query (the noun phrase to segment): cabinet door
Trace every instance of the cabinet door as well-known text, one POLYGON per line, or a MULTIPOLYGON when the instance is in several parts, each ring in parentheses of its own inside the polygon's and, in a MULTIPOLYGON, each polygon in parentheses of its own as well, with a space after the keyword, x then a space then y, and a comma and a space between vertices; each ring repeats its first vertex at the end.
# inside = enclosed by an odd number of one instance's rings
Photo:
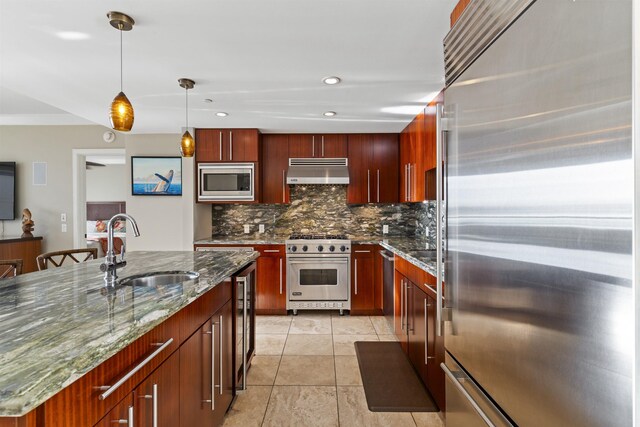
POLYGON ((256 314, 286 314, 286 302, 287 300, 286 287, 285 249, 283 245, 271 245, 258 248, 260 255, 257 261, 256 304, 256 314))
POLYGON ((289 203, 289 187, 286 183, 286 172, 288 168, 289 150, 289 139, 288 135, 264 135, 262 148, 263 158, 262 162, 263 170, 263 182, 262 202, 272 204, 289 203))
POLYGON ((404 351, 408 352, 407 343, 406 319, 407 317, 406 309, 407 301, 407 290, 409 282, 404 275, 395 270, 394 289, 394 332, 404 351))
POLYGON ((178 386, 180 379, 180 366, 179 351, 176 351, 145 380, 134 390, 136 426, 141 427, 169 427, 178 426, 180 422, 180 390, 178 386))
POLYGON ((369 134, 349 134, 348 140, 349 184, 347 188, 347 203, 354 204, 360 204, 372 202, 371 196, 372 194, 371 189, 372 185, 375 181, 375 176, 371 175, 372 158, 371 137, 369 134))
POLYGON ((231 129, 224 131, 223 146, 223 156, 225 161, 234 162, 259 162, 259 141, 260 137, 259 132, 255 129, 231 129))
POLYGON ((215 401, 212 402, 215 382, 213 377, 215 361, 213 357, 213 346, 216 345, 211 321, 208 321, 181 345, 179 352, 180 364, 180 426, 214 425, 214 417, 215 401))
POLYGON ((398 165, 399 155, 398 134, 377 134, 372 136, 372 146, 374 163, 371 169, 376 172, 373 180, 375 184, 372 189, 371 200, 380 203, 397 203, 399 199, 398 165))
POLYGON ((375 310, 374 295, 375 295, 374 284, 375 261, 374 256, 374 245, 355 245, 352 247, 351 302, 351 314, 374 314, 375 310))
POLYGON ((223 161, 223 131, 219 129, 196 129, 195 134, 196 149, 195 154, 195 160, 198 162, 218 162, 223 161))
POLYGON ((348 156, 347 139, 346 135, 342 134, 326 134, 315 137, 320 139, 320 145, 316 147, 315 157, 332 158, 344 158, 348 156))
POLYGON ((211 320, 213 327, 214 353, 212 370, 214 370, 213 402, 215 409, 213 412, 214 425, 221 425, 226 412, 232 402, 235 388, 233 363, 234 349, 233 316, 233 310, 232 301, 228 301, 224 306, 215 313, 211 320))
POLYGON ((436 337, 436 300, 427 294, 427 325, 426 336, 427 340, 426 377, 426 384, 431 394, 438 405, 441 411, 445 411, 445 378, 444 373, 440 367, 440 363, 444 362, 444 336, 436 337))
POLYGON ((316 144, 319 144, 319 141, 316 141, 315 135, 307 134, 289 134, 289 156, 292 158, 309 158, 313 157, 316 149, 316 144))
POLYGON ((411 124, 401 132, 399 139, 400 160, 399 179, 399 198, 400 202, 408 202, 408 166, 410 162, 410 138, 409 136, 411 124))
POLYGON ((128 395, 119 403, 104 417, 94 426, 97 427, 112 427, 115 425, 120 425, 133 426, 135 423, 135 410, 133 402, 133 392, 128 395))
POLYGON ((427 359, 425 359, 427 342, 427 324, 428 320, 427 315, 428 301, 426 293, 421 290, 418 286, 412 283, 409 287, 409 307, 408 326, 409 358, 425 384, 427 379, 427 359))

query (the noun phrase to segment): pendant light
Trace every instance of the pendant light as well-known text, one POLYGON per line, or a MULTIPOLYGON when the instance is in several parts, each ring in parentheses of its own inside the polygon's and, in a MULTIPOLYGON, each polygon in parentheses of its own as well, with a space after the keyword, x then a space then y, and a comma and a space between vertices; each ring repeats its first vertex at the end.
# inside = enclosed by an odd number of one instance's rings
POLYGON ((107 15, 111 26, 119 30, 120 34, 120 91, 116 97, 112 101, 110 112, 110 120, 112 128, 115 130, 127 132, 131 130, 134 120, 134 112, 133 107, 129 100, 122 90, 123 79, 122 42, 122 31, 131 31, 135 23, 133 19, 129 16, 120 12, 110 11, 107 15))
POLYGON ((188 90, 193 88, 195 85, 194 81, 186 78, 182 78, 178 80, 180 87, 185 88, 186 122, 186 128, 181 140, 181 153, 183 157, 193 157, 195 150, 195 142, 192 136, 189 132, 188 127, 188 90))

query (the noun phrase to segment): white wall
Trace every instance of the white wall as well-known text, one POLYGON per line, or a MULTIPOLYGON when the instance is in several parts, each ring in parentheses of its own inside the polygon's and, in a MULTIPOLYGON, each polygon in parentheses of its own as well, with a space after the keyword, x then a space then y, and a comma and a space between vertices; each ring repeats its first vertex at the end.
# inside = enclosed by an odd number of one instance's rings
MULTIPOLYGON (((200 224, 196 238, 211 236, 211 212, 210 205, 195 205, 194 174, 194 158, 184 158, 182 162, 182 196, 133 196, 129 193, 126 198, 127 206, 127 213, 135 218, 140 230, 141 236, 136 238, 132 235, 130 226, 127 230, 127 250, 193 250, 194 230, 194 222, 196 217, 200 224)), ((179 156, 179 148, 180 134, 169 135, 165 134, 147 134, 145 135, 128 135, 126 141, 126 169, 130 170, 130 157, 137 155, 154 156, 179 156)), ((127 174, 127 185, 130 185, 131 177, 127 174)))
POLYGON ((86 202, 116 201, 122 201, 126 200, 129 190, 127 175, 130 171, 123 165, 113 164, 109 164, 101 167, 93 166, 86 170, 86 202))
POLYGON ((105 143, 102 138, 103 133, 108 129, 102 126, 0 126, 0 161, 17 161, 17 208, 18 219, 14 221, 3 221, 5 235, 18 235, 22 234, 20 217, 23 208, 30 208, 35 224, 34 235, 43 236, 43 251, 73 248, 72 167, 72 148, 124 148, 124 134, 118 134, 116 141, 110 144, 105 143), (47 186, 32 186, 32 162, 47 162, 47 186), (67 213, 68 232, 61 233, 60 213, 67 213))

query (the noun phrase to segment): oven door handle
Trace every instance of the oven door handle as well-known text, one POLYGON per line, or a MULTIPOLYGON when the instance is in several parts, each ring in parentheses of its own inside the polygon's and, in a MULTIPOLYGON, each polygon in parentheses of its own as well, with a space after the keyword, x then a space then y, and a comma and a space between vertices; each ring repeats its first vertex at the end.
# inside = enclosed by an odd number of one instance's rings
POLYGON ((336 264, 348 264, 350 260, 346 259, 335 259, 335 260, 328 258, 304 258, 299 261, 297 260, 288 260, 288 264, 307 264, 316 262, 336 264))

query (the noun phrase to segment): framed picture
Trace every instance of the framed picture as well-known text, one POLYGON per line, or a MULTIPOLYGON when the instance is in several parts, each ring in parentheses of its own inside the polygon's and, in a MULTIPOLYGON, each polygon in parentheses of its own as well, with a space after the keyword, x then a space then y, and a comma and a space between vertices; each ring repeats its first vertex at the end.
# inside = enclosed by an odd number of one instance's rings
POLYGON ((159 196, 182 196, 182 157, 163 157, 131 156, 132 195, 159 196))

